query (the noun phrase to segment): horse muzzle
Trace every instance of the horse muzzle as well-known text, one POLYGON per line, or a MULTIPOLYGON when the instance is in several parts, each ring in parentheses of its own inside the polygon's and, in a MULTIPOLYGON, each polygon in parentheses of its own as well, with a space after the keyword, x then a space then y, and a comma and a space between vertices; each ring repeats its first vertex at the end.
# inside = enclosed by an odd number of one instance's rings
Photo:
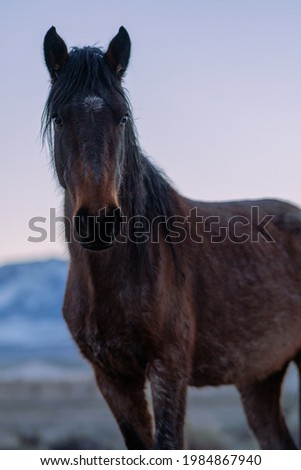
POLYGON ((79 209, 74 217, 74 238, 83 248, 94 251, 99 251, 107 249, 113 246, 121 230, 121 223, 122 219, 121 210, 119 207, 107 208, 100 210, 97 215, 91 214, 87 208, 83 207, 79 209))

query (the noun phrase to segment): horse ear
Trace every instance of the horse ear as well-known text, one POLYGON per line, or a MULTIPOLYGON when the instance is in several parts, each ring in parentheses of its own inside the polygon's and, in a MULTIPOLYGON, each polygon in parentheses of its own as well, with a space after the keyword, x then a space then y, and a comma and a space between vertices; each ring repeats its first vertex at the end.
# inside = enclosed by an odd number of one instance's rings
POLYGON ((44 39, 44 56, 46 64, 53 82, 58 78, 58 73, 67 62, 69 57, 67 47, 63 39, 58 35, 54 26, 52 26, 47 32, 44 39))
POLYGON ((125 28, 121 26, 117 35, 112 39, 110 43, 107 51, 104 57, 107 62, 113 73, 115 73, 118 79, 122 78, 127 68, 129 61, 131 49, 131 43, 129 35, 125 28))

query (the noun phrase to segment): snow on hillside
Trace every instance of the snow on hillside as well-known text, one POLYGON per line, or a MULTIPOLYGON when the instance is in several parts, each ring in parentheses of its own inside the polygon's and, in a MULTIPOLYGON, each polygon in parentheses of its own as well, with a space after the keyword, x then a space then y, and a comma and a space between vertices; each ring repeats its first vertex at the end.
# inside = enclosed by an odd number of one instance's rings
POLYGON ((43 262, 36 262, 8 265, 0 267, 0 369, 2 378, 12 375, 19 375, 23 377, 27 374, 32 376, 45 375, 53 376, 57 367, 66 366, 70 367, 75 366, 85 367, 85 362, 80 356, 62 317, 61 311, 65 287, 68 266, 66 262, 58 260, 52 260, 43 262))

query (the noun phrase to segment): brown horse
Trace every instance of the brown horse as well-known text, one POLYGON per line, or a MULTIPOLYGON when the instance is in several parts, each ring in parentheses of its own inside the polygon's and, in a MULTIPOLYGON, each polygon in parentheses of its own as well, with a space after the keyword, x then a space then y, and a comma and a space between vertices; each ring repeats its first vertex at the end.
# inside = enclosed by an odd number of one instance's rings
POLYGON ((122 85, 122 79, 129 61, 131 43, 127 32, 122 26, 105 53, 96 47, 74 48, 69 53, 65 43, 53 27, 45 35, 44 46, 45 58, 52 82, 43 117, 44 133, 48 136, 58 180, 65 191, 66 236, 69 244, 71 260, 63 310, 64 316, 72 334, 82 353, 92 363, 99 388, 115 416, 129 449, 182 449, 187 386, 234 384, 239 390, 249 423, 263 449, 286 449, 296 448, 284 421, 279 402, 282 382, 289 361, 300 364, 301 338, 301 211, 286 202, 271 200, 207 203, 190 200, 177 193, 167 179, 143 154, 138 144, 129 103, 122 85), (146 381, 151 385, 155 424, 154 437, 151 417, 145 395, 146 381))

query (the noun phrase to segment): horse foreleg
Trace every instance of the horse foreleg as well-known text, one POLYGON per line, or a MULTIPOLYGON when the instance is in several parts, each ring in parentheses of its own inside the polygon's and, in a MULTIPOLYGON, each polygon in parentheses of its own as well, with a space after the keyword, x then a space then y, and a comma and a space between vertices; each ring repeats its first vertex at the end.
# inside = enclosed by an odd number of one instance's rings
POLYGON ((95 368, 95 374, 98 386, 101 392, 109 406, 118 424, 125 441, 127 448, 134 450, 151 449, 153 444, 152 433, 152 420, 149 412, 144 390, 144 379, 136 383, 128 383, 124 380, 113 379, 109 377, 101 370, 95 368))
POLYGON ((156 429, 154 449, 183 449, 183 441, 184 423, 186 402, 187 384, 187 375, 186 370, 181 369, 180 361, 176 364, 168 363, 164 363, 160 360, 155 360, 150 370, 150 378, 156 429))
POLYGON ((250 385, 238 387, 240 392, 246 415, 250 426, 258 440, 262 449, 296 449, 295 444, 287 428, 281 409, 280 404, 281 385, 286 369, 286 365, 283 369, 275 373, 263 380, 250 385))

